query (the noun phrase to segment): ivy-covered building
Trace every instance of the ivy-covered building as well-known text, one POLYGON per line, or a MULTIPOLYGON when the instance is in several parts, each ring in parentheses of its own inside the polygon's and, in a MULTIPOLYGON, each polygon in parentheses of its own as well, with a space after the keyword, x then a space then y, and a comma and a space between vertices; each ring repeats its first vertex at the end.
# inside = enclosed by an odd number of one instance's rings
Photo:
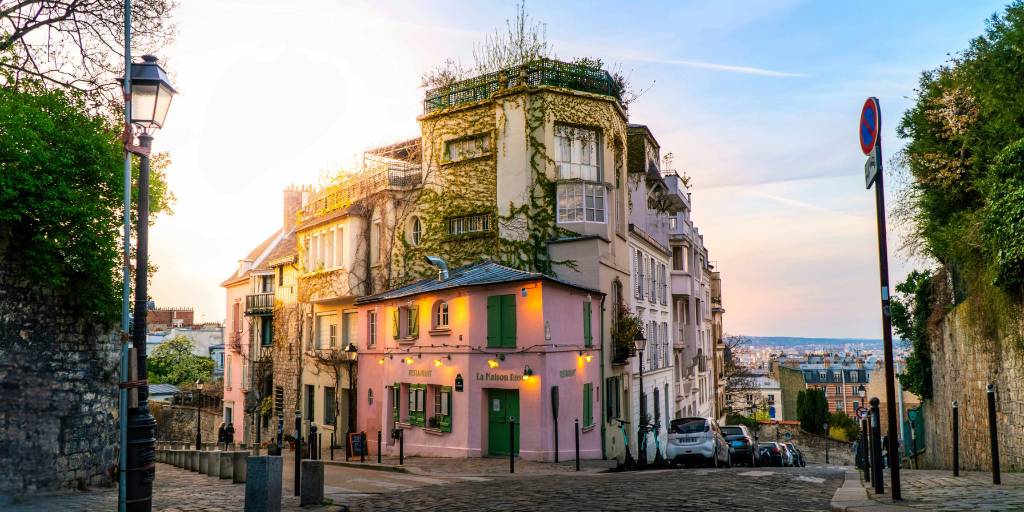
POLYGON ((639 231, 656 231, 658 239, 648 252, 658 254, 660 295, 656 295, 657 314, 644 317, 659 348, 658 368, 665 368, 666 382, 659 381, 659 405, 665 418, 711 411, 714 394, 707 364, 691 363, 710 351, 710 321, 710 309, 700 309, 708 300, 708 259, 701 239, 689 219, 689 194, 683 177, 661 173, 656 150, 652 171, 642 166, 638 175, 659 193, 655 228, 648 224, 645 203, 634 205, 628 185, 629 124, 619 85, 605 70, 586 64, 542 60, 426 90, 418 137, 367 151, 360 170, 306 196, 294 222, 295 261, 282 260, 277 279, 284 284, 294 277, 293 302, 275 305, 275 343, 303 353, 292 393, 303 416, 319 423, 344 418, 336 428, 342 432, 368 398, 359 387, 358 399, 343 391, 349 378, 346 347, 367 355, 369 342, 358 333, 370 331, 355 314, 358 298, 378 294, 436 274, 424 257, 442 257, 452 269, 488 260, 518 270, 543 274, 597 292, 591 305, 596 317, 592 332, 597 368, 593 389, 602 455, 619 459, 625 452, 617 419, 627 419, 638 413, 632 340, 637 323, 623 320, 633 283, 629 242, 639 231), (690 280, 685 289, 677 288, 678 273, 690 280), (684 310, 692 322, 680 323, 684 310), (644 222, 630 220, 634 211, 644 222), (666 370, 686 368, 686 374, 666 370))

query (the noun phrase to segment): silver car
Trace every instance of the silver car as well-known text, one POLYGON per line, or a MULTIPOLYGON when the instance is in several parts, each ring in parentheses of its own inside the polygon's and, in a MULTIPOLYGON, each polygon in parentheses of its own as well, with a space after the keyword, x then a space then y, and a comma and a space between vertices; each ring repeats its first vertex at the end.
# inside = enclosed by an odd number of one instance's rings
POLYGON ((684 464, 689 465, 695 462, 699 462, 712 467, 726 466, 731 468, 730 448, 716 422, 712 418, 690 417, 675 419, 670 422, 666 450, 667 459, 675 464, 684 464))

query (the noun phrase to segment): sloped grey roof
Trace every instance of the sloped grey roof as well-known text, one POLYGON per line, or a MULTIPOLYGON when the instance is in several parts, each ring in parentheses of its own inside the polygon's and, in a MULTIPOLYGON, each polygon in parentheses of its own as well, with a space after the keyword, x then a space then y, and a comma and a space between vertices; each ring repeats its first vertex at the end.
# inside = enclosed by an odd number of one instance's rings
POLYGON ((178 387, 171 384, 149 384, 149 390, 150 394, 172 394, 176 393, 180 391, 178 387))
POLYGON ((500 265, 493 262, 486 261, 450 270, 448 279, 440 281, 435 277, 422 279, 413 283, 377 294, 363 297, 354 301, 356 305, 402 298, 419 294, 464 287, 537 280, 542 279, 595 294, 604 295, 600 291, 574 284, 555 277, 540 273, 523 271, 500 265))

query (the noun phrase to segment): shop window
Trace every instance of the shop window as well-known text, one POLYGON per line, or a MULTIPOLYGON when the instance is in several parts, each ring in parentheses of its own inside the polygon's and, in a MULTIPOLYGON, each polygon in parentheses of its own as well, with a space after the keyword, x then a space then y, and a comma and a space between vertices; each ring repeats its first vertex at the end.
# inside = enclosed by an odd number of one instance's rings
POLYGON ((593 412, 593 396, 592 383, 585 383, 583 386, 583 419, 584 427, 591 427, 594 425, 593 412))
POLYGON ((488 347, 505 348, 514 348, 516 344, 516 306, 514 294, 489 296, 487 304, 487 337, 488 347))
POLYGON ((452 390, 450 386, 432 386, 431 387, 432 408, 433 414, 430 426, 438 429, 444 432, 451 432, 451 411, 452 401, 451 403, 452 390))
POLYGON ((392 335, 395 340, 408 340, 418 338, 418 313, 419 307, 415 305, 397 307, 393 310, 392 335))
POLYGON ((408 402, 409 406, 408 421, 410 425, 423 427, 426 424, 425 419, 426 385, 422 384, 408 384, 408 402))

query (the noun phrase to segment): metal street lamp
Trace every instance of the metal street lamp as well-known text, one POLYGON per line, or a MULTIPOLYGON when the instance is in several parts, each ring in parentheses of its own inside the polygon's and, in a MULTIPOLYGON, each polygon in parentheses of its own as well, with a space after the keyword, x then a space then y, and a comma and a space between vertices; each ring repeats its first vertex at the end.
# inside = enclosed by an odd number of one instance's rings
POLYGON ((830 440, 829 427, 829 423, 824 423, 824 428, 826 437, 825 458, 826 464, 829 464, 829 454, 830 440))
MULTIPOLYGON (((354 344, 349 343, 344 350, 346 358, 349 364, 349 376, 348 409, 348 432, 354 432, 356 427, 355 422, 356 418, 355 411, 357 401, 355 399, 355 379, 353 370, 357 359, 357 349, 354 344)), ((347 443, 347 436, 344 441, 347 443)))
POLYGON ((196 388, 195 405, 196 403, 196 427, 195 442, 196 450, 202 450, 201 441, 201 408, 203 404, 203 391, 204 385, 201 380, 197 380, 195 384, 196 388))
POLYGON ((150 149, 153 139, 150 132, 162 128, 175 90, 154 56, 145 55, 142 63, 132 63, 128 79, 131 84, 129 98, 131 109, 130 123, 140 128, 139 146, 133 146, 130 127, 126 127, 126 150, 140 156, 140 167, 138 179, 136 271, 132 342, 136 360, 136 372, 126 386, 138 390, 138 402, 129 404, 127 427, 127 446, 121 446, 127 452, 126 477, 126 510, 149 512, 152 507, 152 489, 155 472, 153 464, 155 449, 155 420, 148 407, 148 374, 146 361, 148 254, 150 149))
POLYGON ((859 396, 862 400, 862 406, 863 404, 863 399, 866 398, 866 388, 864 384, 860 384, 858 388, 858 394, 859 396))
POLYGON ((640 445, 640 441, 643 437, 643 433, 646 426, 646 401, 644 392, 643 377, 643 354, 646 344, 646 339, 642 329, 638 329, 633 338, 634 345, 639 357, 639 399, 640 405, 637 440, 638 444, 638 465, 642 467, 646 465, 646 449, 640 445))

